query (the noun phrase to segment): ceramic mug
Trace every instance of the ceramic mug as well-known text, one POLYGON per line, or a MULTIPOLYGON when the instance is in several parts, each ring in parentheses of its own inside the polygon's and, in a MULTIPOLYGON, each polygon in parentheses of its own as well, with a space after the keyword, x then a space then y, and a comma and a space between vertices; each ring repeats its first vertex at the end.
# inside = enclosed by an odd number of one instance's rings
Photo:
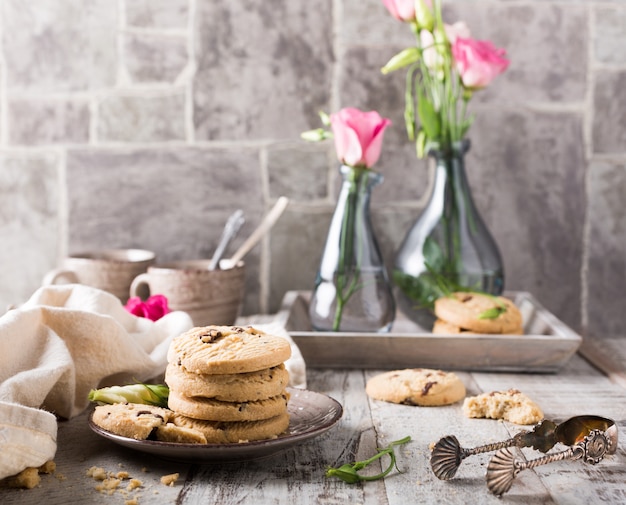
POLYGON ((140 274, 146 272, 148 267, 154 263, 156 255, 151 251, 139 249, 110 249, 106 250, 93 251, 77 254, 72 254, 64 259, 60 268, 51 271, 43 278, 43 285, 67 283, 78 283, 98 288, 113 294, 119 298, 122 303, 126 303, 132 281, 140 274))
POLYGON ((245 267, 242 261, 232 268, 209 270, 210 260, 189 260, 173 262, 150 266, 147 272, 139 275, 133 280, 130 290, 130 296, 138 296, 144 299, 151 295, 160 294, 166 296, 170 310, 179 310, 187 312, 192 319, 195 326, 222 325, 233 325, 239 314, 243 302, 245 281, 245 267))

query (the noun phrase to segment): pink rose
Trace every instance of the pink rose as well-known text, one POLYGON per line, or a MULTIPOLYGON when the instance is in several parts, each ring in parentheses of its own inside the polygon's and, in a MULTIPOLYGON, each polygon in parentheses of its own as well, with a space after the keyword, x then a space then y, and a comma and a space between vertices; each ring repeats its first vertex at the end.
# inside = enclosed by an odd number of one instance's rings
POLYGON ((167 299, 164 295, 152 295, 145 302, 139 297, 131 297, 125 305, 125 309, 132 314, 136 316, 145 318, 156 321, 165 315, 170 312, 167 299))
POLYGON ((493 79, 507 69, 510 61, 505 58, 506 52, 504 49, 498 49, 490 42, 465 38, 458 36, 452 46, 452 54, 456 62, 456 66, 465 87, 471 89, 478 89, 483 88, 490 84, 493 79))
POLYGON ((363 166, 369 169, 377 162, 380 156, 384 131, 391 123, 389 119, 381 117, 377 111, 363 112, 354 108, 344 108, 337 113, 331 114, 330 119, 338 158, 343 163, 350 166, 363 166))

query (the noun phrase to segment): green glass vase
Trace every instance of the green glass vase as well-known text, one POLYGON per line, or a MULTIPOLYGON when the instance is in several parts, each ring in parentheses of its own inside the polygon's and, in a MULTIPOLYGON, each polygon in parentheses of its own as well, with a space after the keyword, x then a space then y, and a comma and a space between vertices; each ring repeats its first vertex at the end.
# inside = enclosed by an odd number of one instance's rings
POLYGON ((446 149, 433 148, 428 152, 435 165, 434 184, 427 204, 408 232, 396 256, 392 279, 398 288, 397 302, 401 311, 425 330, 430 331, 435 320, 433 308, 436 299, 457 288, 472 289, 496 295, 502 294, 504 286, 504 270, 499 248, 475 206, 465 170, 465 156, 470 146, 469 140, 463 140, 446 149))

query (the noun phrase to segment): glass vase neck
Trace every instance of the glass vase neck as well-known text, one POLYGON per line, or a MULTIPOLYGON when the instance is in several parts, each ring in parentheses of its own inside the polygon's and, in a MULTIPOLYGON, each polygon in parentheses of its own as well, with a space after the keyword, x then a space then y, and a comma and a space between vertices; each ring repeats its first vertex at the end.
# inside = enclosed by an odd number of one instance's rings
POLYGON ((460 157, 464 156, 469 150, 471 146, 471 143, 469 139, 462 139, 464 140, 453 142, 450 144, 446 145, 436 142, 431 143, 427 151, 428 155, 436 159, 460 157))
POLYGON ((370 189, 382 183, 384 178, 381 174, 365 167, 354 167, 347 165, 341 165, 339 170, 345 183, 363 183, 363 189, 370 189))

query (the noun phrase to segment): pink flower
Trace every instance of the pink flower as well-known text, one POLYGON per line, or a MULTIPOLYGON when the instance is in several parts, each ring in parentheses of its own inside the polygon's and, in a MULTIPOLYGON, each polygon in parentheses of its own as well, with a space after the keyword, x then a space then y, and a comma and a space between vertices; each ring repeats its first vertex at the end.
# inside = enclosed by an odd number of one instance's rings
POLYGON ((401 21, 408 22, 416 22, 422 28, 432 29, 433 18, 432 13, 432 0, 383 0, 384 5, 392 15, 392 16, 401 21))
POLYGON ((125 305, 125 309, 132 314, 139 317, 147 318, 153 321, 156 321, 165 315, 170 312, 167 299, 164 295, 152 295, 145 302, 139 297, 131 297, 125 305))
POLYGON ((444 23, 444 28, 445 32, 450 44, 454 44, 459 37, 467 39, 471 38, 471 33, 469 28, 465 22, 460 21, 450 25, 444 23))
POLYGON ((377 111, 363 112, 354 108, 344 108, 337 113, 331 114, 330 119, 338 158, 343 163, 350 166, 363 166, 369 169, 377 162, 380 156, 384 131, 391 123, 389 119, 381 117, 377 111))
POLYGON ((392 16, 401 21, 409 22, 415 20, 415 0, 382 0, 385 6, 391 14, 392 16))
POLYGON ((456 62, 456 66, 465 87, 471 89, 478 89, 483 88, 490 84, 493 79, 507 69, 509 62, 505 57, 507 51, 495 47, 491 42, 487 41, 476 40, 459 36, 452 45, 452 54, 456 62))
MULTIPOLYGON (((443 44, 442 37, 438 37, 439 42, 439 46, 436 45, 435 38, 432 31, 425 30, 420 30, 420 43, 423 50, 423 59, 426 66, 431 70, 435 70, 443 66, 445 62, 442 54, 444 51, 442 47, 443 44)), ((470 30, 465 22, 457 22, 452 25, 444 24, 444 30, 447 38, 451 44, 454 44, 457 38, 471 38, 470 30)))

